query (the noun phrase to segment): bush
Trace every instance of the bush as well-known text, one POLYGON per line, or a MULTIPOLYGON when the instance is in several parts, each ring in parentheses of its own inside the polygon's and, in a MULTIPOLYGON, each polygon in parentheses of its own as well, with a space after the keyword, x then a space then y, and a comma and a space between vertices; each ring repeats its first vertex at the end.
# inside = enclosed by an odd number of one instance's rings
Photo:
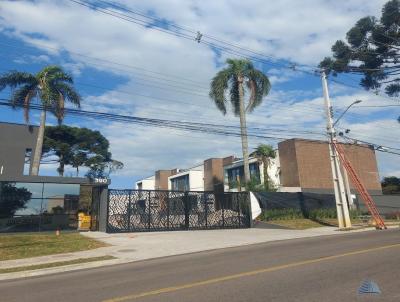
MULTIPOLYGON (((283 209, 278 209, 264 210, 259 219, 266 221, 273 220, 280 220, 303 219, 320 220, 329 219, 336 219, 337 215, 336 208, 315 209, 308 212, 303 213, 300 209, 288 208, 283 209)), ((356 210, 350 210, 349 214, 351 219, 354 219, 361 215, 361 212, 356 210)))

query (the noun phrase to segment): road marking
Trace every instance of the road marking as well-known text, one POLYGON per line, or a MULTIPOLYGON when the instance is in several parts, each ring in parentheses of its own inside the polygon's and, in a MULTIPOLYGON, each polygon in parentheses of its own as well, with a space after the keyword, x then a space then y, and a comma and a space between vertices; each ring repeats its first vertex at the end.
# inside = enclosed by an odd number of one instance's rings
POLYGON ((228 281, 240 278, 247 277, 269 272, 311 264, 354 255, 362 254, 370 252, 393 248, 396 247, 400 247, 400 243, 396 244, 389 245, 366 249, 354 251, 346 253, 318 258, 296 262, 280 265, 262 269, 256 270, 235 274, 205 280, 197 282, 179 285, 170 287, 162 288, 137 294, 128 295, 105 300, 102 302, 120 302, 130 300, 135 300, 141 298, 177 291, 190 288, 213 284, 221 282, 228 281))

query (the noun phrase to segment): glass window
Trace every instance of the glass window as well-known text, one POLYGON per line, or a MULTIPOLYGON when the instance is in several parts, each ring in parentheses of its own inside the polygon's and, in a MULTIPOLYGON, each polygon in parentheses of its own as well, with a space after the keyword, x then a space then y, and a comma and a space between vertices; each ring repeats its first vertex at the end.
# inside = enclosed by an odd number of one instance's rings
POLYGON ((30 172, 31 160, 32 149, 26 149, 25 154, 24 164, 23 175, 29 175, 30 172))
POLYGON ((42 199, 31 199, 27 201, 23 206, 16 209, 13 215, 15 216, 24 215, 38 215, 41 213, 42 201, 43 203, 42 199))
POLYGON ((32 195, 31 194, 31 198, 42 198, 43 184, 44 183, 15 183, 15 187, 18 188, 22 189, 24 188, 29 191, 32 195))
POLYGON ((43 197, 46 198, 61 198, 65 195, 79 195, 80 188, 80 184, 61 184, 49 183, 45 183, 44 186, 43 197))
POLYGON ((185 175, 171 179, 171 186, 172 190, 177 191, 189 191, 189 174, 185 175))

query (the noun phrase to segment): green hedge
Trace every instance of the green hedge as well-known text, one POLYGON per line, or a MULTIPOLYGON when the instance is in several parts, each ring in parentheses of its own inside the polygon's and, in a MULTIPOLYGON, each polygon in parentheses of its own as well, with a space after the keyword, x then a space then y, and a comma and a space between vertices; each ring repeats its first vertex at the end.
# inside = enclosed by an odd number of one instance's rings
MULTIPOLYGON (((317 220, 326 219, 336 219, 337 217, 336 208, 328 209, 318 209, 312 210, 306 213, 304 213, 299 209, 285 208, 287 209, 278 209, 264 210, 261 215, 260 219, 265 221, 274 220, 283 220, 302 219, 306 218, 307 219, 317 220)), ((358 217, 361 213, 355 210, 351 210, 350 215, 351 219, 358 217)))

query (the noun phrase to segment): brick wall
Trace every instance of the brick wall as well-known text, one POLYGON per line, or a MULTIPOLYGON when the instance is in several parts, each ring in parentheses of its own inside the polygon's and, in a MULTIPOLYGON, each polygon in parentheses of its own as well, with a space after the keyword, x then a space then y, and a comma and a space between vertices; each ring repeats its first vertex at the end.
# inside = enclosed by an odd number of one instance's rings
MULTIPOLYGON (((329 155, 329 148, 327 143, 323 142, 293 139, 278 143, 281 169, 281 182, 282 186, 295 187, 300 187, 308 189, 333 189, 333 183, 329 155)), ((375 154, 374 150, 365 146, 344 144, 345 153, 359 177, 368 190, 376 192, 381 192, 381 188, 375 154)), ((352 182, 350 185, 353 188, 352 182)))

